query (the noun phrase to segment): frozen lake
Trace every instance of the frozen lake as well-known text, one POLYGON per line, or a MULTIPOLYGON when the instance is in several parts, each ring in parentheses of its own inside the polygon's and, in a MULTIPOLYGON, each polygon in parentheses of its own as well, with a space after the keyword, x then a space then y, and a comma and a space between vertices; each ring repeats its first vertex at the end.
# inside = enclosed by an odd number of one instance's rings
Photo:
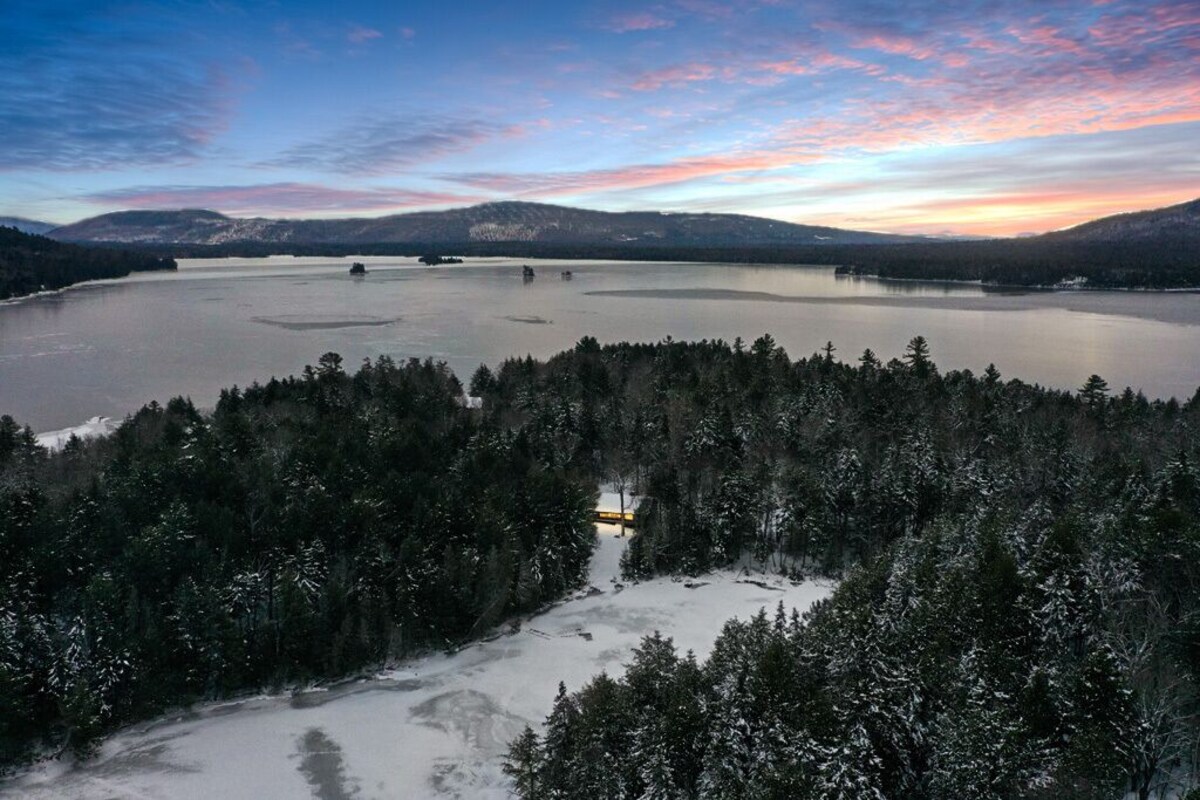
POLYGON ((177 799, 314 797, 330 800, 350 798, 509 798, 500 764, 508 742, 528 724, 537 726, 549 712, 560 680, 573 691, 602 670, 618 676, 643 635, 659 630, 680 648, 706 657, 726 618, 748 618, 764 607, 772 614, 777 603, 803 610, 830 592, 831 586, 809 582, 796 584, 755 574, 751 582, 732 571, 715 572, 690 584, 665 577, 624 587, 617 583, 619 557, 627 540, 616 537, 616 526, 598 525, 599 545, 591 561, 589 587, 546 612, 523 621, 520 629, 454 653, 416 660, 371 680, 282 698, 261 698, 209 706, 184 715, 134 727, 106 741, 97 757, 79 767, 66 762, 44 765, 0 788, 0 798, 81 799, 134 798, 177 799))
POLYGON ((367 258, 366 278, 348 276, 349 259, 277 258, 181 262, 179 273, 145 274, 0 305, 0 410, 41 431, 66 428, 98 415, 120 418, 147 402, 185 393, 202 406, 212 405, 222 387, 298 372, 328 350, 340 352, 351 366, 366 356, 431 357, 447 361, 465 381, 481 361, 493 365, 510 355, 550 356, 589 334, 603 341, 756 337, 767 331, 794 357, 810 354, 832 339, 840 358, 854 359, 868 346, 885 359, 899 355, 911 336, 926 335, 940 367, 981 370, 991 361, 1007 376, 1074 390, 1092 373, 1102 374, 1113 387, 1133 386, 1153 397, 1190 397, 1200 383, 1200 295, 1191 293, 1069 292, 989 293, 977 286, 895 282, 836 277, 829 268, 683 264, 529 261, 538 277, 524 283, 519 260, 471 259, 464 265, 424 268, 408 258, 367 258), (574 272, 572 281, 559 279, 564 268, 574 272))

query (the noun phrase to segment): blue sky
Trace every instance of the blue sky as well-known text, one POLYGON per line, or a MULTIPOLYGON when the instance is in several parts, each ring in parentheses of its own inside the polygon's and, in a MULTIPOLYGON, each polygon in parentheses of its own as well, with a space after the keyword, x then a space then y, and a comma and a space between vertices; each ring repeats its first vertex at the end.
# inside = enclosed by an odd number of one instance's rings
POLYGON ((1036 3, 852 0, 833 2, 671 0, 655 3, 569 2, 343 3, 202 1, 10 2, 0 6, 5 45, 0 54, 0 213, 64 222, 123 208, 207 207, 239 216, 366 216, 519 198, 615 210, 647 208, 739 212, 790 220, 879 230, 1007 234, 1055 228, 1112 212, 1175 203, 1200 193, 1200 0, 1045 0, 1036 3))

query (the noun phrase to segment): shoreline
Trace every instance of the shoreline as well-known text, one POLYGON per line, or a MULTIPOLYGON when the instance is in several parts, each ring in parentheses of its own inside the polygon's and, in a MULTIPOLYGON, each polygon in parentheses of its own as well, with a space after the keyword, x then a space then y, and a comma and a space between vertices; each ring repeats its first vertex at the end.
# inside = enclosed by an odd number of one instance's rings
MULTIPOLYGON (((875 280, 884 283, 916 283, 975 286, 985 289, 1047 293, 1088 293, 1129 292, 1151 294, 1182 294, 1193 293, 1200 294, 1200 285, 1188 287, 1099 287, 1083 285, 1064 285, 987 283, 980 279, 924 278, 882 276, 877 273, 835 273, 836 277, 843 278, 875 280)), ((832 267, 835 271, 845 265, 832 267)))
POLYGON ((11 305, 15 305, 31 300, 59 295, 71 290, 82 287, 112 285, 122 282, 135 275, 172 274, 177 274, 179 269, 170 270, 150 270, 132 271, 123 276, 108 278, 99 278, 76 282, 54 289, 43 289, 36 292, 0 299, 0 308, 11 305))
POLYGON ((280 253, 265 256, 206 258, 177 258, 178 269, 136 271, 120 277, 92 279, 61 287, 0 299, 0 308, 56 296, 78 288, 118 285, 138 276, 183 275, 188 271, 230 267, 262 265, 276 267, 316 267, 360 261, 397 270, 456 270, 485 267, 510 267, 525 263, 548 265, 568 263, 574 265, 625 265, 718 266, 777 269, 816 269, 833 271, 835 278, 874 281, 885 285, 889 283, 955 287, 979 287, 987 294, 1009 295, 1021 293, 1053 294, 1060 293, 1069 295, 1119 293, 1154 295, 1200 294, 1200 285, 1185 287, 1100 287, 1081 285, 1063 285, 986 283, 981 279, 928 278, 882 276, 877 273, 838 272, 847 265, 770 262, 759 263, 723 261, 569 258, 490 256, 465 257, 463 263, 426 265, 411 257, 415 263, 387 263, 410 256, 349 255, 343 256, 311 256, 280 253), (280 263, 283 258, 292 261, 280 263))

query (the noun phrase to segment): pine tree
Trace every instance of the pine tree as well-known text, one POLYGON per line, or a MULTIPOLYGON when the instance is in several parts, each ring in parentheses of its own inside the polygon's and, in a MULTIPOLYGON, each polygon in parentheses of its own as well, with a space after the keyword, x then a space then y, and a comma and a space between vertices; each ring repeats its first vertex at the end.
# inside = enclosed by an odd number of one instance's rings
POLYGON ((542 797, 539 776, 542 766, 541 748, 538 735, 527 725, 521 735, 512 742, 502 768, 503 772, 511 779, 514 789, 522 800, 538 800, 542 797))
POLYGON ((565 684, 560 682, 552 710, 546 721, 543 741, 544 767, 541 774, 542 784, 547 798, 567 798, 573 796, 579 743, 577 729, 579 710, 576 699, 567 693, 565 684))
POLYGON ((676 784, 676 777, 671 756, 670 733, 664 729, 661 718, 655 718, 653 714, 643 714, 643 722, 634 735, 634 745, 632 749, 632 755, 638 767, 638 776, 643 786, 642 791, 636 800, 676 800, 683 797, 676 784))
POLYGON ((1036 760, 1041 754, 1036 751, 1036 741, 1030 738, 1021 722, 1010 713, 1009 698, 982 675, 981 654, 972 650, 961 660, 959 682, 968 687, 965 700, 961 705, 948 711, 940 727, 935 749, 931 791, 934 798, 946 800, 968 797, 984 800, 999 800, 1022 795, 1034 781, 1036 760))
POLYGON ((469 384, 470 395, 480 397, 488 395, 496 390, 497 385, 497 381, 490 368, 485 364, 481 364, 474 373, 469 384))
POLYGON ((925 337, 917 335, 908 344, 905 351, 904 360, 913 373, 922 378, 926 377, 932 368, 932 363, 930 359, 930 348, 925 337))
POLYGON ((825 753, 821 763, 817 794, 823 800, 884 800, 884 795, 878 783, 877 777, 881 764, 871 745, 865 728, 859 723, 855 723, 847 733, 846 738, 825 753))
POLYGON ((1094 409, 1099 407, 1105 402, 1108 392, 1108 385, 1106 381, 1098 375, 1092 374, 1087 380, 1079 392, 1080 397, 1087 406, 1094 409))
POLYGON ((753 715, 750 709, 744 677, 737 674, 728 674, 716 687, 715 696, 708 710, 708 741, 704 756, 704 768, 700 778, 700 796, 706 798, 745 798, 751 777, 755 753, 753 735, 749 720, 753 715))

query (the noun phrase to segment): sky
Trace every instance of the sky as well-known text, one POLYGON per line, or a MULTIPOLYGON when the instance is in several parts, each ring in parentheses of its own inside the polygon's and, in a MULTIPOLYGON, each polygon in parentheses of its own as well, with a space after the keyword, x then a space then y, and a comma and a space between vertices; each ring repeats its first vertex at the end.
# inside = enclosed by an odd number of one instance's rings
POLYGON ((0 0, 0 213, 62 223, 126 208, 210 208, 235 216, 308 217, 373 216, 502 200, 531 200, 601 209, 734 212, 806 223, 895 232, 1013 235, 1059 228, 1111 213, 1173 204, 1200 196, 1200 0, 916 0, 912 1, 668 0, 640 3, 571 0, 354 2, 194 0, 99 2, 0 0))

